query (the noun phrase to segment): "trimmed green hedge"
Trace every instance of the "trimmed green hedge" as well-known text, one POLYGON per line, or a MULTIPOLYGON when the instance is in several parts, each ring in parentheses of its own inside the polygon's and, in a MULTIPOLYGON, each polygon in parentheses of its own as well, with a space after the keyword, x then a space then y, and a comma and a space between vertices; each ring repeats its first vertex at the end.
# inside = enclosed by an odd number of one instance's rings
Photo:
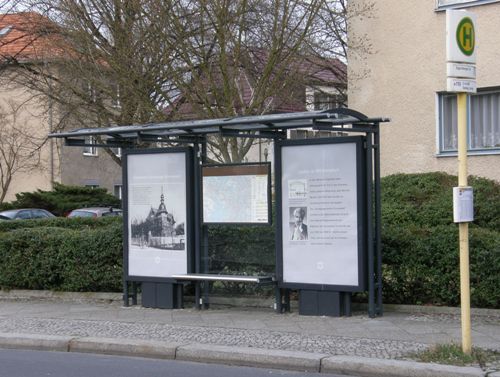
MULTIPOLYGON (((458 306, 460 302, 460 284, 458 238, 458 231, 456 226, 441 225, 436 227, 394 226, 385 228, 383 235, 383 293, 385 302, 405 304, 428 304, 454 306, 458 306)), ((500 308, 500 287, 497 280, 500 275, 500 233, 486 229, 476 228, 470 228, 470 270, 471 300, 472 306, 483 307, 500 308)))
MULTIPOLYGON (((400 174, 382 178, 382 232, 384 303, 452 305, 459 305, 459 258, 457 225, 452 223, 452 200, 451 189, 456 183, 456 177, 442 173, 400 174)), ((83 219, 57 218, 48 220, 0 221, 0 286, 9 289, 44 289, 78 291, 122 291, 122 218, 83 219)), ((475 307, 500 308, 500 287, 498 283, 500 272, 500 184, 485 179, 472 177, 470 181, 475 194, 475 221, 470 227, 470 262, 471 304, 475 307)), ((208 261, 211 273, 270 274, 275 271, 275 235, 273 227, 249 227, 213 226, 209 232, 208 261)), ((234 293, 250 293, 254 286, 248 285, 224 286, 220 289, 234 293)))
MULTIPOLYGON (((383 262, 383 293, 385 302, 411 304, 432 304, 456 306, 460 303, 459 252, 458 227, 453 222, 452 187, 457 185, 457 177, 442 173, 427 173, 425 174, 400 174, 384 177, 382 181, 382 240, 383 262)), ((474 189, 475 220, 469 228, 471 304, 476 307, 500 308, 500 287, 497 280, 500 275, 500 184, 484 178, 470 177, 469 183, 474 189)))
POLYGON ((10 289, 43 289, 69 291, 120 291, 122 287, 122 223, 120 218, 107 219, 62 219, 30 221, 10 221, 0 222, 0 287, 10 289))

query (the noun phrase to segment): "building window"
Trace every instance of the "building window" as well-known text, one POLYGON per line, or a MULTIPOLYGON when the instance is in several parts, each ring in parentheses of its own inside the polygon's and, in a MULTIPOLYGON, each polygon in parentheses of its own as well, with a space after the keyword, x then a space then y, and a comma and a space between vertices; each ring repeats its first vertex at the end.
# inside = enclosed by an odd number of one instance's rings
POLYGON ((96 144, 96 140, 95 137, 91 136, 87 136, 89 137, 85 137, 85 142, 86 146, 83 147, 83 155, 88 156, 96 156, 98 155, 96 146, 93 146, 96 144))
MULTIPOLYGON (((481 151, 485 152, 494 150, 496 151, 500 150, 500 90, 494 91, 481 91, 468 97, 467 106, 468 146, 469 151, 481 151)), ((439 120, 440 142, 440 152, 456 152, 458 147, 457 124, 457 96, 454 94, 439 94, 439 120)))
POLYGON ((306 105, 306 109, 309 111, 318 111, 344 107, 344 98, 342 94, 334 87, 311 87, 307 86, 305 91, 306 105))
POLYGON ((95 189, 99 188, 99 185, 97 184, 86 184, 85 187, 93 189, 95 189))
POLYGON ((122 198, 122 185, 114 185, 114 196, 121 200, 122 198))
POLYGON ((323 92, 319 91, 315 91, 314 96, 314 110, 326 110, 338 108, 343 107, 342 98, 340 95, 336 94, 323 92))
POLYGON ((500 0, 436 0, 436 10, 453 9, 464 8, 492 3, 499 2, 500 0))
POLYGON ((112 107, 117 108, 121 108, 120 88, 118 85, 117 85, 113 88, 115 89, 113 94, 112 95, 111 103, 112 107))
POLYGON ((91 82, 87 82, 86 85, 87 96, 89 101, 90 102, 94 103, 97 102, 97 91, 94 86, 91 82))
POLYGON ((120 147, 116 148, 111 148, 111 149, 115 155, 116 157, 121 158, 122 156, 122 148, 118 148, 120 147))

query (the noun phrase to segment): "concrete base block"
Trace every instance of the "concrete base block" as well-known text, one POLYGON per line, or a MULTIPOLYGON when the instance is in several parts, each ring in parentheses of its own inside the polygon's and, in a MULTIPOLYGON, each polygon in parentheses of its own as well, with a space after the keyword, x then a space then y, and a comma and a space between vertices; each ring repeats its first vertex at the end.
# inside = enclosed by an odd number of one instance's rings
POLYGON ((369 377, 483 377, 485 373, 478 367, 463 367, 433 364, 398 360, 386 360, 345 356, 332 356, 322 360, 321 373, 335 373, 358 376, 369 377))
POLYGON ((119 339, 97 338, 88 337, 72 339, 69 345, 69 352, 95 353, 128 356, 155 358, 168 359, 175 359, 176 349, 179 345, 170 343, 163 342, 127 339, 119 339))
POLYGON ((232 365, 293 370, 308 372, 319 372, 321 361, 326 355, 294 351, 269 350, 244 347, 238 347, 207 345, 194 345, 182 346, 178 348, 176 359, 179 360, 232 365))

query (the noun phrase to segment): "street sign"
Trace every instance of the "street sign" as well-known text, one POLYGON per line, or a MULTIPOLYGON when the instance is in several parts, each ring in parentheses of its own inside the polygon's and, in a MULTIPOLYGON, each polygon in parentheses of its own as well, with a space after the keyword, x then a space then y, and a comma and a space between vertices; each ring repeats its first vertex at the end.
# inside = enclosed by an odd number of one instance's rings
POLYGON ((476 63, 476 51, 475 24, 476 18, 473 13, 461 10, 446 10, 446 25, 447 47, 447 61, 451 62, 470 63, 476 63))
POLYGON ((456 92, 475 93, 477 92, 476 81, 475 79, 469 79, 449 77, 447 79, 447 91, 450 92, 456 92))
POLYGON ((476 65, 474 64, 447 62, 447 77, 463 78, 476 79, 476 65))
POLYGON ((453 92, 476 93, 476 43, 475 22, 476 18, 473 13, 460 10, 446 10, 446 31, 447 75, 447 92, 453 92))

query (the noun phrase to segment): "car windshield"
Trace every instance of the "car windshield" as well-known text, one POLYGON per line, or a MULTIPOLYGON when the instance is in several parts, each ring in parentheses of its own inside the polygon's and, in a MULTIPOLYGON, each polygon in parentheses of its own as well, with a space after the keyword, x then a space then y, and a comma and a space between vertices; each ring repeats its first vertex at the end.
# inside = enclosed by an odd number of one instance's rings
POLYGON ((0 216, 2 216, 8 219, 13 219, 16 215, 18 211, 14 210, 13 210, 4 211, 0 213, 0 216))
POLYGON ((95 217, 96 215, 96 214, 92 212, 79 210, 74 210, 76 211, 72 211, 68 216, 69 217, 95 217))

